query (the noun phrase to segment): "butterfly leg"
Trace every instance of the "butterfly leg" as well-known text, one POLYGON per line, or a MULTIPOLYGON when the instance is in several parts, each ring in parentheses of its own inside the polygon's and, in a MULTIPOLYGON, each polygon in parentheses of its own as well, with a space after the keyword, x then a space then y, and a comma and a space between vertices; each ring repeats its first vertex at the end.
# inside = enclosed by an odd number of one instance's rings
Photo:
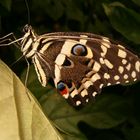
POLYGON ((0 38, 0 46, 11 46, 9 45, 14 44, 18 49, 20 45, 20 43, 18 41, 22 39, 17 39, 14 34, 14 32, 13 34, 12 32, 0 38))

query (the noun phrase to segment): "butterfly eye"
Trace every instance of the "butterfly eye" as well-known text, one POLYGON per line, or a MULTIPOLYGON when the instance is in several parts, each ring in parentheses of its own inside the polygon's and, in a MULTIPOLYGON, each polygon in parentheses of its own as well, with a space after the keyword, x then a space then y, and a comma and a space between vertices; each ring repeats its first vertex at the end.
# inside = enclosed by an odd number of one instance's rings
POLYGON ((85 46, 80 44, 75 44, 77 45, 73 46, 71 53, 74 55, 79 56, 83 56, 87 55, 87 50, 85 46))
POLYGON ((60 91, 61 95, 67 94, 68 92, 68 91, 64 82, 60 81, 57 85, 57 89, 60 91))
POLYGON ((27 24, 26 24, 23 29, 23 32, 26 33, 30 30, 31 30, 31 26, 27 24))

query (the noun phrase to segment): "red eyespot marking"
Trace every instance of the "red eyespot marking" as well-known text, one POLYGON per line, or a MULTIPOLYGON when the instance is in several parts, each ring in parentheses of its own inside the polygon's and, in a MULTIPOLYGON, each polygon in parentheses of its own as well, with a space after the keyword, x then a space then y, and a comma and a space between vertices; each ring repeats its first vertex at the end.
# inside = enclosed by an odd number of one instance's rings
POLYGON ((64 95, 68 93, 68 89, 66 87, 65 83, 61 81, 57 84, 57 88, 62 96, 63 95, 64 95))
POLYGON ((68 92, 67 88, 63 89, 61 92, 60 90, 61 95, 67 94, 68 92))

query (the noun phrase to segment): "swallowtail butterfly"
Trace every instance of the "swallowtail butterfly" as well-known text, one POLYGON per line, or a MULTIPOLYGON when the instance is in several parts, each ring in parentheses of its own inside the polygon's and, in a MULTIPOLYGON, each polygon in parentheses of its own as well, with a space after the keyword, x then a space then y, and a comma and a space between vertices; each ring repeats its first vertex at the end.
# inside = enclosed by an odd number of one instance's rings
POLYGON ((32 58, 33 63, 39 80, 43 87, 47 86, 47 83, 50 78, 53 79, 55 86, 58 90, 61 95, 71 104, 76 107, 86 105, 90 100, 94 99, 97 94, 101 92, 102 88, 108 86, 118 84, 123 84, 139 80, 140 78, 140 60, 137 55, 134 54, 130 51, 121 45, 113 41, 108 38, 88 33, 80 33, 64 32, 50 33, 38 36, 34 31, 30 25, 26 25, 24 28, 25 35, 22 38, 21 42, 18 43, 21 45, 21 50, 24 56, 28 58, 32 58))

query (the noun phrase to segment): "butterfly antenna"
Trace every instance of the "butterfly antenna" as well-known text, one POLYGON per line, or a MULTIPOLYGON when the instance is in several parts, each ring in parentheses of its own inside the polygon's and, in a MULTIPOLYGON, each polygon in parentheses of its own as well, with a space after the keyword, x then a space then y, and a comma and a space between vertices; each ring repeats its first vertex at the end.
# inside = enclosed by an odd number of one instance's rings
POLYGON ((25 0, 25 4, 27 9, 27 14, 28 18, 27 21, 28 19, 28 24, 30 24, 30 12, 29 5, 27 0, 25 0))

